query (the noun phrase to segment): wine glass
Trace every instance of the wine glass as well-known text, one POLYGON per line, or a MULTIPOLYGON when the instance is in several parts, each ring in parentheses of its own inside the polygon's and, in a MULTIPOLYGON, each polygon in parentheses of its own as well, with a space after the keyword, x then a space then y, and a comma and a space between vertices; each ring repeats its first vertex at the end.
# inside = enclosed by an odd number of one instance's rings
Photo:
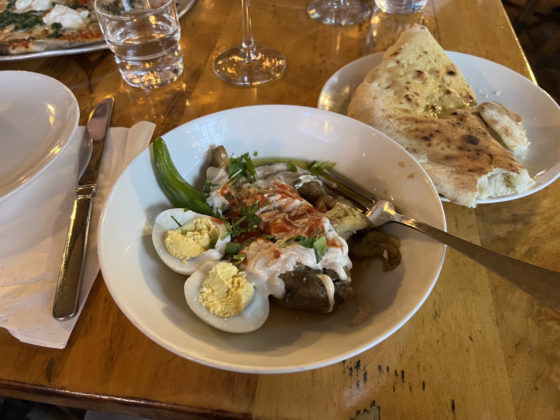
POLYGON ((284 72, 286 68, 286 59, 282 53, 271 47, 255 44, 252 32, 250 14, 250 0, 241 0, 242 10, 243 39, 241 45, 236 46, 224 52, 217 57, 213 64, 213 69, 216 75, 223 80, 228 83, 241 86, 255 86, 270 82, 279 78, 284 72))
POLYGON ((366 19, 371 14, 371 8, 367 3, 357 0, 314 0, 308 5, 307 12, 310 17, 324 24, 331 25, 351 25, 356 24, 366 19))

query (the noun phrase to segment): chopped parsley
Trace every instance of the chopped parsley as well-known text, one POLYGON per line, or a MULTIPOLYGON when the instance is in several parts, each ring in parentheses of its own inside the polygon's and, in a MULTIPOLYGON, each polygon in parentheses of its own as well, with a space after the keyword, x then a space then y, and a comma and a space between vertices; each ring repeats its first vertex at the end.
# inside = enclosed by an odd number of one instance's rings
POLYGON ((254 164, 249 155, 249 153, 246 153, 238 157, 230 157, 230 164, 228 174, 230 181, 234 181, 242 177, 256 179, 256 172, 254 164))
POLYGON ((320 262, 323 257, 327 251, 327 243, 325 235, 318 238, 318 239, 314 241, 313 246, 313 247, 315 251, 317 262, 320 262))
POLYGON ((212 180, 207 179, 205 182, 203 189, 203 193, 205 194, 209 194, 211 192, 213 185, 212 180))
POLYGON ((301 235, 296 236, 296 237, 288 239, 284 244, 284 245, 290 242, 295 242, 306 248, 313 248, 315 252, 317 262, 320 262, 324 255, 327 251, 327 244, 325 236, 318 236, 305 237, 301 235))
POLYGON ((240 207, 240 217, 234 219, 230 221, 227 225, 229 231, 232 237, 237 237, 244 233, 249 232, 257 232, 262 223, 262 219, 256 214, 260 206, 260 202, 256 202, 246 207, 240 207))
POLYGON ((172 220, 177 224, 179 228, 182 226, 178 220, 173 216, 171 215, 172 220))
POLYGON ((237 242, 230 242, 226 245, 224 253, 231 256, 238 254, 242 247, 242 244, 237 242))
POLYGON ((226 246, 224 251, 225 255, 229 258, 230 262, 236 265, 242 263, 245 258, 246 258, 245 254, 240 252, 248 243, 229 242, 226 246))

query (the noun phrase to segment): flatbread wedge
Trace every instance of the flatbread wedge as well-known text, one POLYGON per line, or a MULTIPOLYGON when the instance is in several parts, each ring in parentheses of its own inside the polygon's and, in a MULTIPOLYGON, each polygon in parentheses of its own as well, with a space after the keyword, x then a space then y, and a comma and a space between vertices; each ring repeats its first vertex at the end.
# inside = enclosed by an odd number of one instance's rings
POLYGON ((353 93, 348 108, 348 115, 378 129, 394 139, 409 151, 420 163, 430 176, 439 193, 455 203, 470 207, 476 207, 476 200, 525 192, 534 182, 523 165, 493 137, 489 128, 481 118, 477 107, 476 96, 464 77, 425 26, 416 25, 401 34, 396 43, 387 50, 381 63, 370 71, 353 93))

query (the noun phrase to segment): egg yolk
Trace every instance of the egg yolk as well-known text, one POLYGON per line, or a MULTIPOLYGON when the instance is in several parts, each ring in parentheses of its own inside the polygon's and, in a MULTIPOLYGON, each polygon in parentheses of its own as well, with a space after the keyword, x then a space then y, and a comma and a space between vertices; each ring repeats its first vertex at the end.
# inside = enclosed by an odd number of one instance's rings
POLYGON ((207 218, 195 218, 186 223, 179 228, 174 230, 170 230, 166 232, 163 243, 169 254, 176 258, 184 261, 197 256, 201 254, 213 246, 216 242, 219 236, 219 228, 207 218))
POLYGON ((236 266, 228 262, 219 262, 211 269, 205 279, 202 281, 199 293, 199 300, 206 309, 213 314, 224 318, 237 316, 242 313, 254 297, 254 288, 252 284, 248 282, 244 272, 238 270, 236 266))

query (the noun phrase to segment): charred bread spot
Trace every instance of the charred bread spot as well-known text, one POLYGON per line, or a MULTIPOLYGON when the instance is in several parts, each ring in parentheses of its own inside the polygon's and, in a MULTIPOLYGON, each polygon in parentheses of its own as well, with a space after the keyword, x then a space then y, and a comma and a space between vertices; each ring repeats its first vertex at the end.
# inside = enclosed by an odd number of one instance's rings
POLYGON ((471 134, 467 134, 466 137, 466 141, 471 144, 476 145, 478 145, 480 142, 480 140, 475 136, 471 134))

